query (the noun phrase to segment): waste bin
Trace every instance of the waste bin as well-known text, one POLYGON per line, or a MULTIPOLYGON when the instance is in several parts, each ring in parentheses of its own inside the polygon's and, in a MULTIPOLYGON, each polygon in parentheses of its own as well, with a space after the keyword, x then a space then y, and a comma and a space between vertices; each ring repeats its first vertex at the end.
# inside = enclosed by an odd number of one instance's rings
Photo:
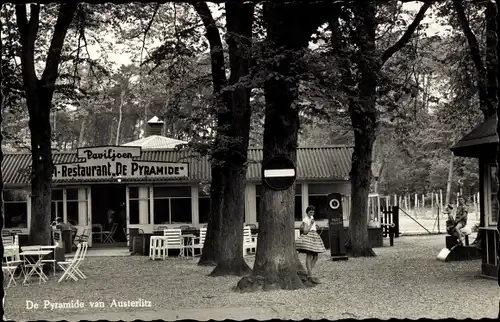
MULTIPOLYGON (((60 229, 53 229, 52 233, 53 235, 53 240, 56 246, 53 253, 53 259, 54 259, 58 262, 63 262, 66 260, 65 257, 65 252, 64 245, 61 240, 61 237, 62 233, 60 229)), ((56 271, 60 271, 60 267, 56 266, 56 271)))
POLYGON ((70 229, 65 229, 63 230, 62 231, 62 239, 64 247, 64 252, 67 254, 72 252, 72 230, 70 229))
POLYGON ((133 237, 135 237, 139 236, 139 228, 129 228, 129 251, 132 252, 133 252, 134 248, 133 237))

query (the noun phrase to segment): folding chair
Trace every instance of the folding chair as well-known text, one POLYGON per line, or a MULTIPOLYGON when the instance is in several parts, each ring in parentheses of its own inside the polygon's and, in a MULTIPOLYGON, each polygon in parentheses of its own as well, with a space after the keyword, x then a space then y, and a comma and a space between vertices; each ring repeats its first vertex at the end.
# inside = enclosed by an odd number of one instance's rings
POLYGON ((90 230, 88 229, 84 229, 82 234, 80 235, 76 235, 73 241, 73 245, 76 246, 81 243, 84 242, 88 242, 88 239, 90 235, 90 230))
POLYGON ((118 226, 118 224, 114 222, 110 231, 102 231, 102 233, 104 237, 103 243, 116 243, 116 242, 113 238, 118 226))
MULTIPOLYGON (((28 261, 24 257, 23 272, 25 278, 27 274, 30 274, 30 271, 34 268, 35 264, 33 264, 28 261)), ((26 251, 32 251, 30 250, 36 251, 41 250, 41 246, 39 245, 36 245, 32 246, 21 246, 21 252, 26 251)), ((39 282, 41 285, 42 278, 47 278, 43 272, 43 268, 45 264, 42 259, 40 266, 39 282)))
POLYGON ((81 243, 81 245, 82 249, 80 254, 80 258, 76 263, 73 268, 73 270, 76 274, 77 275, 83 279, 85 279, 87 278, 80 269, 80 265, 81 265, 83 261, 86 257, 88 247, 88 243, 84 242, 81 243))
POLYGON ((41 246, 40 249, 43 250, 52 250, 52 259, 44 259, 40 262, 45 263, 51 263, 53 268, 53 276, 57 275, 56 274, 56 263, 57 263, 55 255, 55 250, 57 246, 55 245, 51 245, 53 246, 41 246))
POLYGON ((80 259, 81 255, 80 256, 83 246, 82 248, 83 243, 77 245, 77 249, 75 255, 70 261, 58 262, 57 263, 59 266, 64 272, 63 274, 58 281, 58 283, 66 279, 72 278, 73 280, 78 281, 78 278, 73 273, 73 269, 78 260, 80 259))
POLYGON ((15 273, 17 269, 22 262, 18 260, 15 260, 15 255, 14 253, 10 253, 5 256, 4 255, 5 262, 2 263, 2 269, 4 277, 5 278, 9 278, 8 284, 4 283, 4 285, 7 285, 7 288, 11 286, 12 281, 16 286, 17 284, 15 280, 15 273), (12 258, 13 260, 10 259, 12 258))

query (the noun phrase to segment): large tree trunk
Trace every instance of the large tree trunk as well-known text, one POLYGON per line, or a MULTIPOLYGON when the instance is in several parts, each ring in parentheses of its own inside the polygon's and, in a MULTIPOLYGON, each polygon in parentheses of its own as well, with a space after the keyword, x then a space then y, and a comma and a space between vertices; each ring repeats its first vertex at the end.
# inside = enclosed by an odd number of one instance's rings
POLYGON ((51 104, 49 100, 37 96, 28 98, 27 102, 30 113, 29 127, 31 134, 32 167, 31 178, 31 227, 29 237, 29 244, 34 245, 51 245, 50 226, 52 179, 53 165, 52 161, 51 138, 50 113, 50 108, 51 104))
POLYGON ((125 89, 122 89, 120 95, 119 114, 117 128, 116 134, 115 145, 118 146, 120 142, 120 137, 122 124, 123 114, 123 108, 125 101, 125 89))
POLYGON ((223 51, 222 41, 215 21, 206 2, 193 3, 193 6, 203 23, 206 30, 206 37, 210 45, 212 80, 217 109, 215 113, 217 117, 217 127, 214 148, 212 152, 211 169, 210 214, 208 222, 207 233, 201 257, 198 265, 216 265, 218 261, 220 240, 221 236, 220 231, 224 201, 224 186, 225 180, 223 167, 226 157, 225 151, 222 145, 224 141, 224 129, 230 121, 228 114, 224 109, 229 101, 227 95, 223 95, 222 91, 228 82, 225 73, 225 65, 223 51))
MULTIPOLYGON (((299 119, 299 106, 294 106, 298 97, 299 76, 301 72, 301 51, 306 48, 311 35, 327 17, 323 17, 315 4, 288 3, 284 4, 274 3, 265 3, 264 8, 264 14, 267 25, 267 38, 270 46, 269 51, 275 53, 270 73, 276 73, 275 77, 266 79, 264 86, 266 105, 264 130, 263 161, 275 156, 281 155, 290 158, 295 164, 298 141, 299 119)), ((259 221, 259 231, 255 261, 252 277, 245 277, 238 282, 237 289, 241 291, 280 289, 298 289, 303 287, 307 277, 299 273, 304 272, 295 248, 294 231, 294 221, 295 185, 283 191, 274 191, 263 185, 262 198, 262 215, 259 221)))
POLYGON ((82 116, 82 119, 80 128, 78 141, 77 146, 77 148, 82 147, 84 142, 84 138, 86 125, 86 116, 82 116))
MULTIPOLYGON (((2 230, 4 226, 4 207, 3 190, 4 186, 3 179, 3 175, 1 165, 0 168, 0 226, 2 230)), ((0 128, 2 127, 3 119, 4 96, 3 93, 3 86, 0 86, 0 128)), ((3 138, 3 133, 4 132, 0 131, 0 166, 3 162, 3 152, 2 148, 3 138)), ((4 280, 3 269, 0 278, 1 276, 2 283, 0 289, 0 297, 3 301, 5 293, 4 292, 4 287, 3 282, 4 280)), ((3 321, 4 313, 4 304, 3 302, 0 308, 0 321, 3 321)), ((4 255, 4 248, 3 243, 0 246, 0 255, 2 259, 4 255)), ((3 75, 2 68, 0 68, 0 79, 3 75)))
POLYGON ((211 164, 211 169, 210 212, 207 225, 207 232, 201 256, 198 265, 205 266, 215 266, 219 259, 221 219, 222 219, 222 211, 224 187, 223 185, 224 181, 224 175, 222 166, 218 165, 213 161, 211 164))
POLYGON ((350 175, 351 185, 351 213, 349 221, 350 242, 348 248, 351 256, 375 256, 370 244, 368 236, 367 213, 369 191, 372 177, 372 159, 373 149, 378 123, 378 112, 375 105, 376 99, 376 92, 379 64, 375 46, 376 14, 376 4, 370 1, 355 4, 356 16, 356 41, 359 49, 358 62, 361 77, 358 86, 358 97, 351 101, 349 105, 351 121, 354 131, 355 144, 352 159, 352 166, 350 175))
POLYGON ((248 75, 251 61, 252 29, 254 5, 232 2, 226 4, 226 16, 228 35, 229 54, 231 75, 228 83, 234 86, 232 93, 232 98, 228 107, 231 113, 231 118, 228 122, 230 126, 227 132, 226 143, 226 153, 227 157, 224 164, 224 190, 222 220, 219 260, 211 276, 233 275, 242 276, 251 272, 243 257, 243 229, 245 209, 245 187, 251 112, 250 105, 250 96, 251 86, 242 79, 248 75))
POLYGON ((60 5, 59 11, 44 70, 40 81, 35 74, 35 42, 38 30, 40 6, 36 4, 30 4, 30 20, 27 19, 26 4, 16 5, 16 20, 20 34, 21 50, 21 62, 23 78, 29 115, 29 126, 31 134, 32 165, 31 182, 32 193, 31 226, 28 243, 39 245, 51 245, 50 228, 52 171, 51 131, 50 118, 51 104, 61 56, 61 52, 66 34, 77 7, 77 3, 65 3, 60 5))
MULTIPOLYGON (((262 214, 259 220, 258 246, 253 271, 253 276, 262 277, 264 289, 280 288, 285 289, 297 289, 304 286, 297 269, 297 253, 295 249, 294 231, 295 185, 284 191, 277 191, 270 189, 264 184, 261 198, 262 206, 262 214)), ((297 99, 297 93, 290 89, 295 88, 299 82, 295 79, 288 82, 283 79, 277 80, 272 79, 266 82, 265 88, 266 108, 264 130, 264 138, 263 161, 278 155, 286 156, 296 163, 296 149, 298 141, 299 118, 297 109, 292 109, 291 104, 297 99)), ((291 61, 283 60, 277 70, 284 74, 283 68, 291 61)))

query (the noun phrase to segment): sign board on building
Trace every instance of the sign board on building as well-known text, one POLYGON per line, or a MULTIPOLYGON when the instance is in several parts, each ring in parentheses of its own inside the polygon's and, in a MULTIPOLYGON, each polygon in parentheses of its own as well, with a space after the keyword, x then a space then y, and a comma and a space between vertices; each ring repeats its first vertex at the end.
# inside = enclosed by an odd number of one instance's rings
POLYGON ((343 218, 342 203, 341 194, 337 193, 333 193, 326 196, 328 205, 327 210, 329 234, 331 255, 332 260, 347 260, 348 258, 345 252, 345 233, 343 225, 343 218))
POLYGON ((55 164, 53 171, 53 179, 87 180, 98 179, 110 179, 145 178, 149 177, 158 178, 181 178, 188 177, 189 173, 189 167, 188 163, 159 162, 160 161, 141 161, 141 147, 105 146, 107 147, 92 147, 78 148, 77 155, 81 161, 73 163, 55 164))
POLYGON ((270 158, 263 163, 262 168, 262 178, 265 185, 274 190, 286 190, 295 183, 296 175, 296 169, 294 164, 288 157, 284 156, 276 156, 270 158))

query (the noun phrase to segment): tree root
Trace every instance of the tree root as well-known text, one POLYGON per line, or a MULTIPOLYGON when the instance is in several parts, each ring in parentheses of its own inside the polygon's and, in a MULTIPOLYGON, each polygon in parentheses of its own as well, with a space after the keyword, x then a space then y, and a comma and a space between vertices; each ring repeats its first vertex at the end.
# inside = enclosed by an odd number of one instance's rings
POLYGON ((247 275, 251 273, 251 270, 249 266, 244 261, 235 265, 227 265, 220 263, 219 263, 209 275, 210 276, 214 277, 223 276, 243 276, 247 275))
POLYGON ((216 260, 203 260, 202 262, 201 258, 197 265, 200 266, 215 266, 218 264, 214 261, 216 260))
POLYGON ((256 276, 246 276, 239 280, 234 290, 235 291, 244 293, 249 292, 264 291, 281 290, 294 290, 304 288, 317 286, 304 272, 293 273, 284 275, 280 274, 279 276, 274 275, 264 276, 260 275, 256 276))
POLYGON ((352 248, 348 251, 348 255, 352 257, 373 257, 377 256, 371 247, 368 247, 364 248, 352 248))

